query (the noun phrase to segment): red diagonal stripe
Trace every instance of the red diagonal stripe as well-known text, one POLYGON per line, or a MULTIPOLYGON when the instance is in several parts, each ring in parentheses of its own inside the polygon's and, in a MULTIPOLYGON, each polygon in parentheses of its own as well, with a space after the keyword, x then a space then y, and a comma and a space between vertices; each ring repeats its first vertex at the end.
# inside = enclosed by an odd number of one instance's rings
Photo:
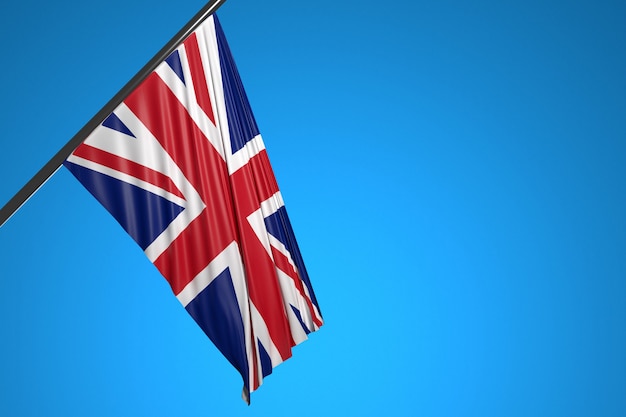
MULTIPOLYGON (((297 272, 289 261, 289 259, 281 252, 273 246, 271 246, 272 254, 276 267, 283 271, 283 272, 290 277, 299 293, 306 302, 313 320, 318 327, 321 327, 323 323, 317 318, 311 301, 305 292, 303 284, 297 272)), ((308 329, 312 331, 314 329, 308 329)))
POLYGON ((193 33, 184 43, 188 61, 189 63, 196 99, 198 103, 213 124, 215 124, 215 120, 208 87, 198 44, 196 33, 193 33))
POLYGON ((135 162, 83 143, 72 153, 77 156, 126 174, 156 186, 176 196, 184 199, 183 195, 170 178, 160 172, 151 169, 135 162))
POLYGON ((175 295, 179 294, 191 280, 195 277, 222 251, 223 246, 214 244, 207 234, 210 229, 210 220, 205 209, 200 216, 195 218, 190 224, 158 258, 154 262, 154 264, 168 281, 175 295))

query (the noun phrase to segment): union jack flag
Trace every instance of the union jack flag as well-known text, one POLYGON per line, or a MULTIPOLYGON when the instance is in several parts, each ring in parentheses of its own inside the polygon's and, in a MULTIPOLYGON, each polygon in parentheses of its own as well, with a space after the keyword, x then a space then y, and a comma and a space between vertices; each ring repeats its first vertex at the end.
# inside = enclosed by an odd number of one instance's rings
POLYGON ((263 143, 223 32, 216 16, 212 14, 111 113, 63 163, 118 221, 168 281, 176 297, 223 354, 240 373, 244 381, 243 397, 249 403, 249 395, 276 366, 291 356, 293 347, 322 326, 322 316, 299 250, 263 143))

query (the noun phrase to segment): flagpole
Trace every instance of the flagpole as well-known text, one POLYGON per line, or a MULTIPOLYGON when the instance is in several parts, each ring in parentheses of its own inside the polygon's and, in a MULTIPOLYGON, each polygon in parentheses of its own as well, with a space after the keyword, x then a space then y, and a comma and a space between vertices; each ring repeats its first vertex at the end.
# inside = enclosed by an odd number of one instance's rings
POLYGON ((0 210, 0 228, 4 225, 39 188, 56 172, 75 149, 86 139, 88 135, 108 117, 134 89, 152 73, 160 63, 164 61, 176 48, 183 41, 207 18, 217 10, 226 0, 210 0, 161 50, 125 85, 125 86, 71 138, 69 142, 65 145, 23 186, 21 190, 10 199, 0 210))

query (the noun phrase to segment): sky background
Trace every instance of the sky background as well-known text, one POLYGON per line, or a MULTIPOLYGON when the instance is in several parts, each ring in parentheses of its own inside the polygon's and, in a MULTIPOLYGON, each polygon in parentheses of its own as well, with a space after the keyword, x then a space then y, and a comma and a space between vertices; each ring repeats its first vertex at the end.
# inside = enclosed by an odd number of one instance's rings
MULTIPOLYGON (((7 416, 478 416, 626 416, 626 3, 615 1, 399 1, 343 0, 324 2, 229 0, 218 12, 261 131, 326 323, 265 381, 248 406, 240 399, 241 378, 191 319, 138 246, 64 167, 0 230, 0 415, 7 416)), ((105 2, 24 0, 0 5, 0 78, 0 206, 6 202, 205 4, 197 0, 112 0, 105 2)))

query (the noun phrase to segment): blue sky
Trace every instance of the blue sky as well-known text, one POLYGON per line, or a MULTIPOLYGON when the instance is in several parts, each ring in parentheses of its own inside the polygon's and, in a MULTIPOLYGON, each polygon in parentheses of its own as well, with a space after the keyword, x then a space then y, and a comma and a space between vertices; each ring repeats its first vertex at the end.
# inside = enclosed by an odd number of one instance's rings
MULTIPOLYGON (((250 416, 626 416, 626 5, 611 1, 437 2, 346 0, 321 4, 286 1, 230 0, 218 11, 265 142, 327 324, 296 350, 293 358, 278 367, 246 406, 240 399, 241 379, 181 307, 165 282, 131 239, 64 168, 57 173, 0 231, 0 415, 31 416, 245 415, 250 416)), ((0 205, 5 203, 187 22, 204 3, 188 0, 173 2, 136 0, 100 2, 26 0, 0 6, 1 74, 4 81, 0 109, 0 205)))

